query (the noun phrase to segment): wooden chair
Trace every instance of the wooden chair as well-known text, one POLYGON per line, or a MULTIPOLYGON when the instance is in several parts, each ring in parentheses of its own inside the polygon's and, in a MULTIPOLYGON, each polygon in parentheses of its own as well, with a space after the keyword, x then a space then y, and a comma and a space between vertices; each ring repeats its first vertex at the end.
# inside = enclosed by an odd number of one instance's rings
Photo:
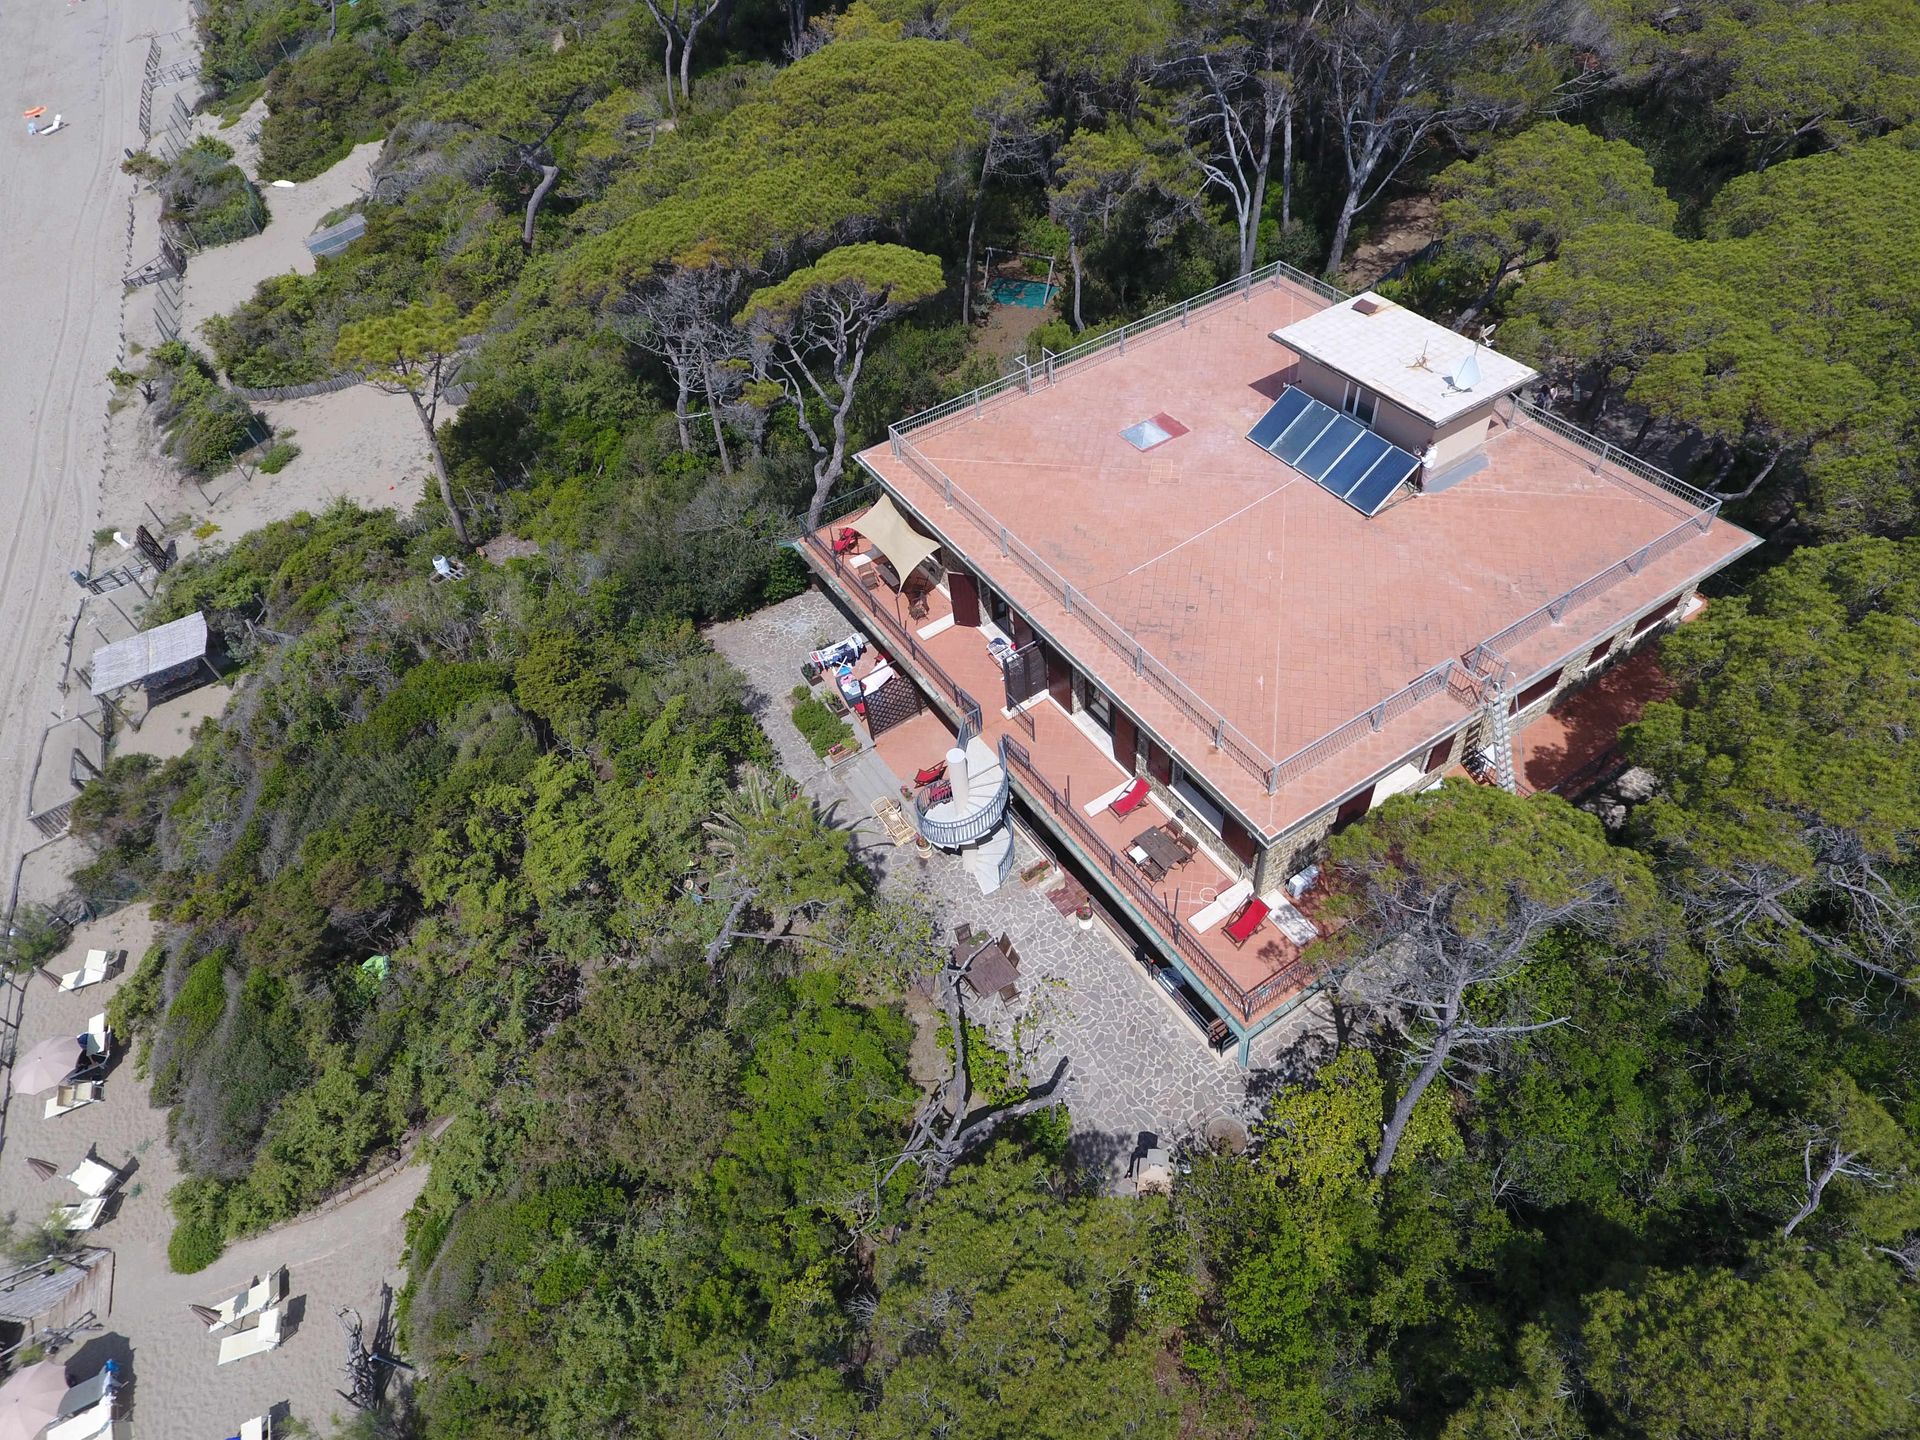
POLYGON ((974 933, 970 924, 964 922, 953 927, 956 943, 966 945, 972 941, 974 933))
POLYGON ((1010 983, 997 992, 998 998, 1003 1002, 1010 1003, 1018 997, 1019 991, 1017 985, 1010 983))
POLYGON ((1018 972, 1020 964, 1020 957, 1016 949, 1010 944, 1003 941, 1002 947, 1007 957, 1008 962, 1011 968, 1018 972))
POLYGON ((926 619, 930 612, 930 606, 924 593, 916 593, 908 599, 908 612, 911 619, 922 620, 926 619))
POLYGON ((1185 852, 1189 861, 1197 854, 1200 844, 1198 837, 1190 832, 1181 831, 1174 834, 1174 840, 1185 852))

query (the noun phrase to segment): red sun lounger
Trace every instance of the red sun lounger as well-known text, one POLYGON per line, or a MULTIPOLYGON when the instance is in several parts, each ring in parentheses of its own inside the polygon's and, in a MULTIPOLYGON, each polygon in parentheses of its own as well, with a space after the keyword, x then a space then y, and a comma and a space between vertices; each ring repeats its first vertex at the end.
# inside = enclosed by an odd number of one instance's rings
POLYGON ((1117 816, 1124 817, 1129 815, 1145 802, 1149 788, 1148 781, 1143 777, 1135 780, 1131 786, 1111 803, 1110 812, 1117 816))
POLYGON ((1261 926, 1269 914, 1269 906, 1256 896, 1248 900, 1237 917, 1225 927, 1224 933, 1236 947, 1244 946, 1247 941, 1261 926))
POLYGON ((916 787, 921 787, 929 785, 943 777, 947 769, 947 763, 944 759, 936 764, 923 768, 917 772, 913 782, 916 787))

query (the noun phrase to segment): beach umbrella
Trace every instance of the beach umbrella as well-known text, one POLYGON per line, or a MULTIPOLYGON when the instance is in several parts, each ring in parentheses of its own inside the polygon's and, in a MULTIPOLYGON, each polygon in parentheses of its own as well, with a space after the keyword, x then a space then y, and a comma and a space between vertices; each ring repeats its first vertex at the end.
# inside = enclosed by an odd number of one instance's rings
POLYGON ((59 1172, 58 1166, 47 1160, 29 1156, 26 1163, 39 1179, 44 1181, 55 1177, 59 1172))
POLYGON ((13 1086, 16 1092, 29 1095, 41 1093, 60 1084, 75 1067, 78 1056, 78 1042, 72 1036, 55 1036, 41 1042, 15 1061, 12 1074, 13 1086))
POLYGON ((0 1386, 0 1440, 33 1440, 58 1414, 59 1407, 69 1388, 64 1363, 46 1359, 18 1371, 0 1386))
POLYGON ((227 1323, 216 1309, 198 1304, 189 1303, 187 1308, 210 1327, 227 1323))

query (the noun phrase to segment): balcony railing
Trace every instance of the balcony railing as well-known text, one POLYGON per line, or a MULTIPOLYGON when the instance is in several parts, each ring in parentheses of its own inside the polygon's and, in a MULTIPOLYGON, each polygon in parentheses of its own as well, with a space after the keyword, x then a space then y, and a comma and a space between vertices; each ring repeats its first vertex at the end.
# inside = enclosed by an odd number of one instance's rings
POLYGON ((1605 465, 1610 465, 1634 475, 1679 500, 1692 512, 1705 512, 1704 517, 1696 513, 1693 517, 1704 528, 1721 507, 1720 498, 1689 484, 1524 399, 1516 398, 1513 404, 1519 418, 1515 423, 1532 423, 1586 451, 1605 465))
POLYGON ((865 613, 880 622, 888 646, 894 653, 908 656, 918 669, 953 706, 959 719, 978 732, 981 720, 979 704, 952 679, 912 633, 861 587, 851 568, 816 531, 808 531, 803 538, 820 562, 834 572, 848 594, 865 599, 865 613))
MULTIPOLYGON (((930 806, 920 798, 915 799, 916 821, 919 831, 931 844, 946 849, 957 849, 978 842, 994 831, 1003 820, 1010 794, 1004 739, 999 751, 999 778, 991 794, 984 799, 977 796, 970 785, 969 802, 979 807, 957 818, 934 817, 928 813, 930 806)), ((959 748, 967 748, 962 740, 959 748)))
POLYGON ((1017 771, 1035 799, 1064 825, 1089 861, 1105 869, 1151 926, 1174 946, 1175 953, 1227 1012, 1248 1024, 1268 1003, 1320 981, 1321 971, 1299 956, 1248 990, 1232 979, 1138 871, 1137 867, 1107 844, 1076 807, 1034 766, 1031 755, 1011 738, 1002 740, 1002 753, 1009 771, 1017 771))

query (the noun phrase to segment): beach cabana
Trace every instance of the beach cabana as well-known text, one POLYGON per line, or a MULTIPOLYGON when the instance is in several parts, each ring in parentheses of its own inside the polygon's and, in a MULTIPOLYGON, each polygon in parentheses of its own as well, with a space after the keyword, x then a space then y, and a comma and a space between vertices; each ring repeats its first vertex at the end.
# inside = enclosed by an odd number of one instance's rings
POLYGON ((201 672, 211 681, 220 678, 210 653, 210 631, 204 614, 198 612, 96 649, 91 662, 91 695, 104 699, 135 685, 146 691, 149 697, 201 672))

